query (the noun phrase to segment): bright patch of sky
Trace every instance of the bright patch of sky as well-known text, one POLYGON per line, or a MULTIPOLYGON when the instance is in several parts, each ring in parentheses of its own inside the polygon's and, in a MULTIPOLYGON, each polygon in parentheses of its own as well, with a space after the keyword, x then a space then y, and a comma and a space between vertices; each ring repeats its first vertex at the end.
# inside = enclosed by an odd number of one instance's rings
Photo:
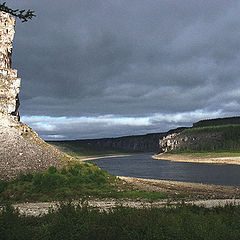
POLYGON ((49 140, 54 139, 78 139, 89 138, 86 133, 90 134, 91 138, 101 138, 101 132, 103 131, 108 133, 107 137, 121 136, 121 134, 118 130, 124 128, 128 130, 127 135, 140 134, 146 134, 150 132, 160 132, 169 130, 170 125, 172 128, 181 126, 180 123, 184 126, 190 126, 192 120, 197 121, 204 118, 204 119, 215 118, 221 114, 219 111, 210 113, 200 110, 186 113, 166 114, 157 114, 147 117, 130 117, 107 115, 92 117, 62 117, 40 116, 24 116, 20 119, 37 131, 40 135, 42 137, 49 140), (139 132, 135 131, 139 128, 139 132), (97 129, 101 129, 101 131, 97 130, 97 129))

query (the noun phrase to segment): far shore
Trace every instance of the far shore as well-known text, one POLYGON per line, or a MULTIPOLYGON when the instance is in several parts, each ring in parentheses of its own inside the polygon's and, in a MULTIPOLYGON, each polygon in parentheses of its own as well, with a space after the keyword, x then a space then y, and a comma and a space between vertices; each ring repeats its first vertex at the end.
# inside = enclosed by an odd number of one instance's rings
POLYGON ((84 157, 86 156, 80 157, 76 157, 77 161, 81 161, 80 162, 93 160, 105 158, 109 158, 122 157, 126 157, 134 155, 132 154, 118 154, 120 155, 114 154, 116 155, 108 155, 100 156, 96 156, 86 157, 88 156, 84 157))
POLYGON ((208 156, 200 156, 192 154, 174 154, 163 153, 159 154, 152 156, 152 158, 160 160, 164 160, 178 162, 200 163, 211 164, 221 164, 219 165, 227 164, 231 164, 240 165, 240 155, 239 157, 235 156, 225 157, 214 157, 210 155, 208 156))

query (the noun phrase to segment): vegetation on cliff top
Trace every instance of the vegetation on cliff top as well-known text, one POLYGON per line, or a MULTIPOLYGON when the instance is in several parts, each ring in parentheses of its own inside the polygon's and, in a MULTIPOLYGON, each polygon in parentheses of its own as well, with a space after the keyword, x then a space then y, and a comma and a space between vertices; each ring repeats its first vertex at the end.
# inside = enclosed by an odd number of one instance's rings
POLYGON ((2 2, 4 3, 0 3, 0 11, 2 11, 6 13, 8 13, 15 17, 19 19, 23 22, 28 22, 26 21, 33 19, 31 18, 36 17, 36 15, 35 15, 33 10, 30 10, 30 9, 26 11, 26 10, 13 9, 7 6, 6 7, 6 2, 2 2))
POLYGON ((190 137, 198 138, 201 135, 206 137, 200 137, 203 139, 192 143, 183 145, 179 150, 175 150, 174 152, 230 152, 240 152, 240 124, 229 124, 227 125, 206 126, 204 127, 196 127, 190 128, 183 130, 181 134, 190 137), (212 138, 213 135, 216 138, 212 138))
POLYGON ((193 123, 193 127, 199 127, 214 126, 225 125, 240 124, 240 117, 229 117, 225 118, 220 118, 214 119, 202 120, 195 123, 193 123))

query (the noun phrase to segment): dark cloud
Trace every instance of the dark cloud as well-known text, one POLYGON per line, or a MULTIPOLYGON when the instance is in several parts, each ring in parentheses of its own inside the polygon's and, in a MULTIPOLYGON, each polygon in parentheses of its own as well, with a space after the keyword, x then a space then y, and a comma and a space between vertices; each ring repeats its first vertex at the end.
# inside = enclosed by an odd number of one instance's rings
MULTIPOLYGON (((238 115, 240 100, 240 41, 240 2, 235 0, 198 0, 185 0, 181 1, 175 0, 134 0, 130 1, 124 0, 68 0, 49 1, 25 0, 21 1, 11 0, 8 5, 19 8, 35 9, 37 18, 26 24, 17 23, 14 44, 14 55, 13 59, 14 67, 19 70, 19 75, 22 79, 20 115, 30 116, 75 117, 97 117, 111 114, 116 117, 148 117, 153 119, 156 114, 165 116, 167 121, 151 121, 150 125, 138 125, 136 131, 133 126, 119 125, 104 127, 100 124, 93 128, 92 124, 85 124, 84 128, 79 124, 77 132, 68 126, 64 132, 62 127, 56 127, 52 135, 63 135, 72 138, 121 135, 151 131, 161 131, 182 124, 181 120, 172 124, 171 118, 180 114, 189 115, 187 124, 199 119, 211 116, 219 117, 224 116, 238 115)), ((39 133, 45 136, 49 135, 46 130, 38 128, 39 133)))

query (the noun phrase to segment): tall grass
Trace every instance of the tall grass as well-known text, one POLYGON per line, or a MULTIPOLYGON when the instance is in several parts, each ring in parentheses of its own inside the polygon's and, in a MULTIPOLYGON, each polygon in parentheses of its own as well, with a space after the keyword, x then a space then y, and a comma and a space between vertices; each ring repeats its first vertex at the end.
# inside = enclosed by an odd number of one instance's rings
POLYGON ((0 213, 0 233, 1 239, 12 240, 12 239, 27 240, 31 239, 38 240, 38 239, 65 240, 79 239, 83 240, 87 239, 122 240, 158 240, 221 240, 240 240, 240 207, 229 206, 222 208, 207 209, 193 206, 179 206, 175 208, 161 208, 139 209, 118 207, 108 212, 81 206, 74 207, 70 204, 62 206, 60 210, 41 217, 31 217, 21 216, 11 208, 7 207, 0 213))

